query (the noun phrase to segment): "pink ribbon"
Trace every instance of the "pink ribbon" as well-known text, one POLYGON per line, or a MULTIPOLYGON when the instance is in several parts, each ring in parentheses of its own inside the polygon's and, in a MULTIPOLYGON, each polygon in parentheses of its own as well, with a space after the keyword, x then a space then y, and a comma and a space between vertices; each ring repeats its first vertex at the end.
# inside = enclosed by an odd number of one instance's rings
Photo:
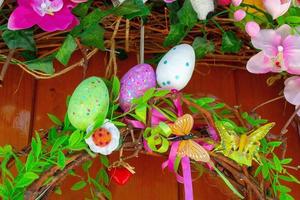
POLYGON ((174 165, 175 167, 175 162, 177 155, 178 148, 180 143, 181 142, 177 141, 172 143, 171 148, 169 155, 168 160, 163 163, 162 165, 162 169, 165 169, 167 166, 170 171, 175 173, 177 181, 184 184, 185 196, 185 200, 193 200, 193 190, 191 173, 190 162, 189 158, 186 156, 184 156, 181 160, 181 165, 183 173, 183 176, 180 176, 175 170, 174 165))
POLYGON ((186 156, 181 159, 181 163, 183 174, 184 184, 185 196, 185 200, 193 200, 193 187, 192 183, 191 170, 189 157, 186 156))

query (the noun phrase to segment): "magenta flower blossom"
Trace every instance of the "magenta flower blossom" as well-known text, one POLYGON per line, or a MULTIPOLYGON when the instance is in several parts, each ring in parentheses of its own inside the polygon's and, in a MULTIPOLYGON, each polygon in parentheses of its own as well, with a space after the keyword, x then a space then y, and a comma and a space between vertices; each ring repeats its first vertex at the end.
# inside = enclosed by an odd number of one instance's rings
POLYGON ((254 47, 262 51, 252 57, 248 62, 246 67, 249 72, 254 73, 258 73, 279 72, 286 71, 292 74, 300 74, 300 61, 299 57, 300 53, 300 35, 291 35, 291 28, 287 25, 283 25, 276 30, 266 29, 260 30, 258 34, 251 40, 254 47))
POLYGON ((18 0, 18 7, 14 10, 9 19, 8 24, 8 29, 13 30, 27 29, 35 25, 37 25, 45 31, 50 32, 58 30, 63 30, 70 29, 77 25, 79 22, 76 17, 72 14, 71 9, 78 5, 68 0, 18 0))
MULTIPOLYGON (((287 101, 292 104, 296 106, 297 108, 300 104, 300 77, 296 76, 294 76, 285 80, 285 82, 284 95, 287 101)), ((297 114, 300 116, 300 110, 297 114)))
POLYGON ((226 6, 227 5, 231 4, 231 0, 218 0, 218 5, 226 6))
POLYGON ((275 19, 281 16, 287 12, 291 4, 292 0, 264 0, 263 2, 266 10, 272 15, 273 19, 275 19))

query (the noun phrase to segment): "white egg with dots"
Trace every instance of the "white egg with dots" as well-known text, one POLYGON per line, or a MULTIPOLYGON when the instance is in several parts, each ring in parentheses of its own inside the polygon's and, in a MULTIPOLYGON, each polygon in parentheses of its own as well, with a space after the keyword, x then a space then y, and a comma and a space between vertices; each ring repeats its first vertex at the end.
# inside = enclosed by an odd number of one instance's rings
POLYGON ((167 52, 160 61, 157 67, 156 71, 157 81, 159 86, 164 89, 172 89, 181 90, 187 85, 191 78, 195 67, 195 54, 194 50, 192 46, 187 44, 181 44, 174 47, 167 52))

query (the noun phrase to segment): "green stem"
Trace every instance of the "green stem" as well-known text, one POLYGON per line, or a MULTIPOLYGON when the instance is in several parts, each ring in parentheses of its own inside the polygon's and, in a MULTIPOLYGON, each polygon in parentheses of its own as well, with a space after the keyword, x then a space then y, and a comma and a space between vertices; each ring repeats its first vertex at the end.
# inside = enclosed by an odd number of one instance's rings
POLYGON ((222 33, 225 33, 225 30, 221 27, 219 23, 213 19, 210 19, 217 27, 218 28, 220 29, 222 33))

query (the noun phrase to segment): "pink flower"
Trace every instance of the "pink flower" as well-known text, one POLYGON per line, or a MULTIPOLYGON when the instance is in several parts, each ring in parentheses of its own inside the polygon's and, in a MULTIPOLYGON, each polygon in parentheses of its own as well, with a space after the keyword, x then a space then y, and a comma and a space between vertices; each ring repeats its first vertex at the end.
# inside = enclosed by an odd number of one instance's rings
POLYGON ((288 10, 291 4, 292 0, 265 0, 263 1, 266 11, 271 14, 273 18, 274 19, 275 19, 285 14, 288 10))
POLYGON ((87 2, 89 0, 71 0, 72 2, 77 4, 87 2))
POLYGON ((255 22, 254 21, 250 21, 246 23, 245 29, 248 34, 250 37, 254 37, 258 34, 260 30, 260 26, 255 22))
POLYGON ((63 30, 70 29, 77 25, 79 22, 76 17, 72 14, 71 9, 77 5, 69 0, 18 0, 18 6, 13 12, 9 18, 8 25, 9 30, 15 30, 26 29, 31 27, 37 25, 45 31, 50 32, 58 30, 63 30))
MULTIPOLYGON (((300 77, 296 76, 294 76, 285 80, 285 82, 284 95, 287 101, 292 104, 296 106, 297 108, 300 104, 300 77)), ((299 117, 300 115, 300 110, 298 113, 299 117)))
POLYGON ((279 72, 286 71, 292 74, 300 74, 300 61, 299 57, 300 53, 300 35, 290 35, 291 29, 289 25, 283 25, 276 30, 268 29, 260 30, 256 36, 252 38, 251 42, 255 48, 262 50, 262 51, 252 57, 248 62, 246 67, 249 72, 254 73, 258 73, 279 72))
POLYGON ((239 21, 243 20, 246 16, 246 12, 244 10, 240 9, 234 12, 234 20, 238 22, 239 21))
POLYGON ((231 0, 218 0, 218 5, 225 6, 231 4, 231 0))
POLYGON ((232 0, 232 4, 235 6, 239 6, 242 2, 244 0, 232 0))

